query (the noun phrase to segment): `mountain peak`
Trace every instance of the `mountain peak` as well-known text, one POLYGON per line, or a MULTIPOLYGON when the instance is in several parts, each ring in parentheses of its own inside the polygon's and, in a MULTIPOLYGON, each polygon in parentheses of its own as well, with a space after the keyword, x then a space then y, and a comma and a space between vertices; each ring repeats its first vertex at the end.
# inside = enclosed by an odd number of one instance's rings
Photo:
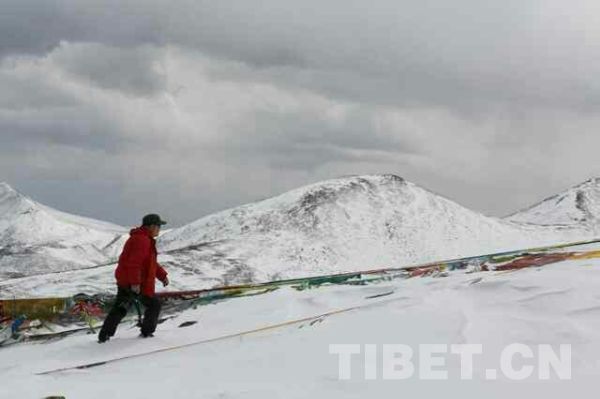
POLYGON ((11 215, 17 213, 25 212, 35 206, 35 203, 27 197, 16 190, 7 183, 5 182, 0 182, 0 215, 11 215))
MULTIPOLYGON (((319 246, 326 242, 335 242, 332 248, 323 248, 324 253, 334 252, 345 253, 354 245, 353 241, 370 240, 380 243, 402 242, 407 235, 414 236, 414 230, 428 230, 446 215, 454 217, 454 224, 461 220, 468 225, 483 220, 486 224, 488 219, 453 202, 407 181, 401 177, 393 174, 375 174, 345 176, 322 181, 294 189, 274 197, 210 215, 166 233, 161 240, 164 249, 172 250, 205 242, 224 241, 252 237, 259 237, 270 240, 276 237, 287 236, 291 243, 282 243, 280 247, 302 241, 300 237, 319 246)), ((289 250, 293 252, 303 251, 303 245, 289 250)), ((348 257, 347 262, 359 261, 361 256, 354 260, 348 257)))
POLYGON ((272 202, 284 200, 282 202, 292 206, 291 212, 294 213, 300 210, 307 211, 311 211, 327 203, 332 203, 341 199, 347 196, 351 196, 371 193, 371 195, 380 188, 397 186, 406 184, 405 180, 398 176, 389 174, 381 175, 357 175, 345 176, 319 182, 293 190, 271 199, 272 202))
POLYGON ((581 188, 579 189, 589 188, 600 187, 600 177, 594 177, 587 180, 580 184, 573 187, 573 189, 574 189, 581 188))
POLYGON ((398 176, 390 174, 377 174, 375 175, 354 175, 344 176, 319 182, 296 189, 290 192, 305 192, 305 197, 316 199, 320 196, 326 197, 330 194, 337 193, 341 193, 358 189, 371 189, 380 186, 391 184, 403 184, 407 181, 398 176))
POLYGON ((2 195, 6 193, 16 193, 16 190, 11 187, 8 183, 4 182, 0 182, 0 195, 2 195))
POLYGON ((370 186, 392 184, 403 184, 407 182, 402 177, 392 174, 373 174, 369 175, 347 175, 321 181, 300 187, 289 192, 319 190, 329 188, 345 189, 348 188, 359 188, 362 186, 370 186))
POLYGON ((507 220, 516 222, 543 225, 566 225, 571 226, 583 223, 597 223, 600 219, 600 178, 594 177, 583 182, 568 189, 563 192, 545 199, 529 208, 525 209, 507 217, 507 220))

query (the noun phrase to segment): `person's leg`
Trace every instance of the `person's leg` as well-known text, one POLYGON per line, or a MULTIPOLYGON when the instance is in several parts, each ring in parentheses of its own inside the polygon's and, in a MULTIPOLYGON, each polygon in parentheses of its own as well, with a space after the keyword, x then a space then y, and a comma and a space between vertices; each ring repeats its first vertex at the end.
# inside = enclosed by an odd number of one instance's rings
POLYGON ((126 315, 131 304, 132 294, 130 290, 118 286, 118 292, 114 303, 103 324, 98 336, 99 342, 104 342, 114 335, 118 325, 126 315))
POLYGON ((141 301, 145 308, 141 331, 142 336, 146 337, 152 335, 156 329, 161 308, 161 303, 158 297, 155 296, 151 297, 145 296, 141 296, 141 301))

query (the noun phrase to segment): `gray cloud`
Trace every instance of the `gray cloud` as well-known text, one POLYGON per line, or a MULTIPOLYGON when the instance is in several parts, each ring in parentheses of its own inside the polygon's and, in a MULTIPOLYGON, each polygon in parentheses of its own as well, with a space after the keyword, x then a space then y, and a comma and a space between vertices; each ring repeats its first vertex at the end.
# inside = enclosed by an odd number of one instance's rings
POLYGON ((47 83, 44 79, 36 79, 32 80, 30 77, 16 76, 9 69, 4 71, 0 72, 0 87, 2 87, 2 94, 0 97, 0 109, 16 111, 20 109, 40 109, 48 107, 54 108, 61 107, 75 106, 77 103, 76 99, 66 93, 62 92, 52 85, 47 83))
POLYGON ((236 132, 236 137, 227 143, 222 149, 225 158, 236 150, 239 157, 250 156, 263 157, 271 166, 308 170, 313 170, 329 162, 370 160, 376 162, 384 153, 399 156, 406 154, 415 154, 421 151, 420 143, 412 142, 410 136, 403 137, 378 129, 376 112, 365 107, 347 110, 344 115, 334 120, 312 110, 305 110, 301 112, 284 113, 259 111, 253 114, 253 126, 243 126, 247 121, 240 121, 240 125, 232 127, 232 131, 236 132))
POLYGON ((350 173, 394 172, 478 210, 503 215, 599 172, 595 151, 600 144, 598 111, 600 92, 598 81, 600 26, 592 1, 498 1, 462 0, 446 5, 436 1, 310 1, 268 0, 260 3, 230 0, 210 1, 29 2, 5 0, 0 17, 0 162, 3 178, 53 205, 123 223, 133 223, 129 215, 162 209, 178 224, 206 213, 281 192, 301 184, 350 173))
MULTIPOLYGON (((271 0, 256 4, 234 0, 169 2, 165 1, 94 2, 81 3, 76 1, 29 3, 9 1, 4 6, 0 47, 5 55, 17 51, 42 54, 59 45, 61 40, 99 43, 126 48, 147 44, 155 45, 172 44, 184 46, 215 56, 245 62, 268 76, 283 73, 282 81, 309 84, 312 89, 359 100, 390 104, 440 104, 451 107, 485 105, 496 102, 546 106, 563 105, 598 108, 598 84, 589 84, 589 74, 595 74, 600 66, 593 40, 598 38, 597 23, 590 9, 594 4, 584 1, 569 7, 554 2, 524 1, 513 0, 502 2, 462 0, 450 7, 435 1, 402 1, 380 0, 365 4, 338 0, 304 2, 302 8, 290 0, 271 0), (562 16, 560 30, 554 22, 562 16)), ((122 84, 129 79, 107 78, 104 72, 110 62, 98 63, 89 61, 81 68, 84 75, 102 76, 111 85, 122 84)), ((126 65, 133 61, 122 55, 122 62, 126 65)))
POLYGON ((43 111, 10 113, 0 112, 0 128, 3 138, 7 142, 19 142, 28 145, 34 144, 49 145, 60 145, 107 151, 116 151, 118 146, 123 144, 123 139, 116 136, 115 127, 108 119, 104 118, 95 110, 83 107, 78 108, 55 108, 43 111))
POLYGON ((15 54, 45 54, 59 45, 61 41, 88 42, 97 42, 113 45, 130 47, 145 43, 157 43, 162 41, 162 26, 169 14, 168 2, 138 1, 123 2, 117 1, 92 1, 84 3, 72 0, 25 1, 14 0, 3 0, 0 16, 0 56, 15 54))
POLYGON ((59 67, 76 78, 86 80, 90 83, 106 89, 112 89, 140 96, 153 95, 166 89, 166 77, 163 71, 161 55, 162 53, 151 47, 143 47, 129 48, 111 47, 95 44, 65 44, 52 53, 51 57, 53 62, 59 67))

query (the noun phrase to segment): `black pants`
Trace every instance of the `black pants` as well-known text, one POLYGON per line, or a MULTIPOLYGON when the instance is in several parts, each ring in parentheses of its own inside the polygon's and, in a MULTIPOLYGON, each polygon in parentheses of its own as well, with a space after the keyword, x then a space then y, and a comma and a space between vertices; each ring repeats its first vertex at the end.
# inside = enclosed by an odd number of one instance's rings
POLYGON ((116 299, 110 311, 107 316, 99 333, 99 339, 102 341, 109 337, 114 336, 118 325, 125 316, 132 305, 137 297, 145 308, 141 329, 142 335, 147 335, 151 334, 155 331, 158 321, 161 305, 160 300, 155 296, 152 297, 136 294, 128 288, 118 287, 118 291, 116 299))

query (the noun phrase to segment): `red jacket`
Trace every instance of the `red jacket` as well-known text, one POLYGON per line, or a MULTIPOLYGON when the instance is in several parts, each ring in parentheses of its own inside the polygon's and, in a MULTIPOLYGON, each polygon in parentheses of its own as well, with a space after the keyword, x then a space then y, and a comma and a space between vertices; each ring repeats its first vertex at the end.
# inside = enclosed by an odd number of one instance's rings
POLYGON ((115 271, 115 275, 118 285, 124 287, 128 287, 132 285, 140 285, 140 291, 142 295, 151 296, 155 295, 155 279, 165 280, 167 273, 157 262, 157 254, 155 240, 150 233, 145 227, 139 227, 131 230, 129 239, 127 241, 119 258, 118 266, 115 271))

